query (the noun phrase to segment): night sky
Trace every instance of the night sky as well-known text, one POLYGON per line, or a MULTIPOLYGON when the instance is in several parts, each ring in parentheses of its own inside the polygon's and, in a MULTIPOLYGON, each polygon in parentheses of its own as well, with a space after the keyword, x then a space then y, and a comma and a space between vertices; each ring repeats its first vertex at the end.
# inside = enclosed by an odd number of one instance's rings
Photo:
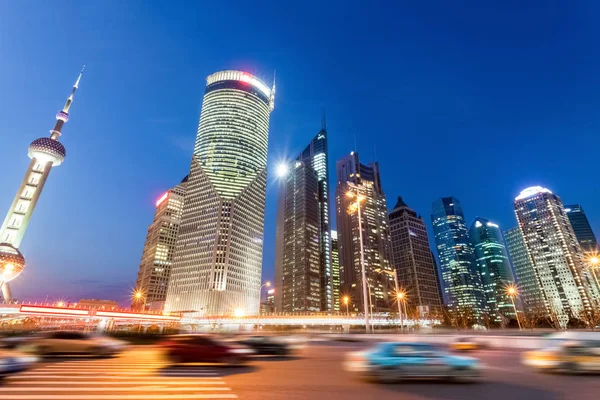
POLYGON ((41 1, 3 1, 0 16, 0 145, 2 169, 0 176, 0 214, 3 219, 28 165, 27 148, 31 140, 48 135, 82 65, 88 64, 61 139, 67 150, 66 162, 52 171, 21 247, 29 265, 13 285, 14 297, 27 300, 64 299, 75 301, 82 297, 111 298, 126 304, 134 285, 148 224, 152 222, 155 200, 188 173, 207 75, 222 69, 243 69, 269 82, 277 70, 277 93, 271 118, 264 258, 264 279, 272 279, 274 258, 276 197, 274 168, 277 160, 296 155, 319 130, 322 110, 326 108, 330 145, 330 186, 335 190, 335 161, 357 147, 362 162, 379 161, 389 208, 399 195, 425 219, 429 228, 431 203, 439 196, 455 196, 462 202, 469 226, 476 215, 487 218, 507 229, 516 224, 511 201, 525 187, 539 184, 559 195, 565 203, 581 203, 596 232, 600 233, 598 169, 600 158, 600 24, 596 23, 600 10, 596 1, 495 1, 307 2, 151 1, 52 2, 41 1))

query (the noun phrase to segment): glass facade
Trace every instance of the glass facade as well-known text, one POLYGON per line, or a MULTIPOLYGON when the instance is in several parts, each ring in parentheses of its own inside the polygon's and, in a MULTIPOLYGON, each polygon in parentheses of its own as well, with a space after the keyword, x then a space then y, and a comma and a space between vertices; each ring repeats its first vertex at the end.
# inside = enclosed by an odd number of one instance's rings
POLYGON ((316 172, 319 183, 319 202, 318 202, 320 222, 320 254, 321 296, 321 310, 326 311, 330 311, 334 309, 338 302, 335 298, 333 292, 333 275, 331 263, 331 244, 329 214, 329 188, 328 153, 327 132, 324 122, 323 127, 299 156, 298 160, 303 161, 308 165, 316 172))
POLYGON ((281 312, 316 311, 321 311, 321 272, 319 186, 319 178, 314 170, 301 161, 297 161, 285 178, 284 191, 283 261, 281 291, 281 312))
POLYGON ((587 217, 582 207, 577 204, 563 206, 565 210, 576 236, 584 252, 596 252, 599 250, 597 241, 587 217))
MULTIPOLYGON (((143 293, 144 308, 152 310, 162 310, 166 296, 179 228, 182 214, 187 182, 187 176, 182 182, 171 189, 158 199, 154 219, 148 230, 135 287, 135 291, 143 293)), ((132 302, 132 308, 142 308, 138 301, 132 302)))
POLYGON ((508 297, 506 292, 507 288, 514 280, 508 255, 501 232, 498 225, 484 218, 477 217, 471 226, 469 232, 469 236, 475 251, 475 256, 478 269, 480 273, 486 304, 490 319, 498 323, 503 323, 505 317, 514 317, 514 311, 510 297, 508 297))
POLYGON ((370 303, 374 312, 390 310, 394 302, 389 300, 394 287, 393 280, 389 275, 377 272, 377 270, 392 271, 390 260, 390 237, 385 194, 382 189, 378 163, 366 165, 359 163, 358 154, 353 152, 336 163, 337 180, 336 195, 336 215, 340 272, 340 296, 350 296, 350 309, 363 313, 363 298, 358 213, 352 206, 356 200, 347 196, 347 192, 358 193, 361 198, 361 219, 364 254, 364 262, 370 303))
POLYGON ((598 297, 598 288, 591 283, 591 278, 585 270, 584 255, 559 197, 547 189, 538 186, 525 189, 516 198, 514 203, 515 211, 520 230, 528 253, 531 260, 535 276, 549 314, 560 322, 561 326, 565 326, 571 317, 579 317, 580 313, 590 308, 590 297, 598 297))
POLYGON ((440 264, 445 294, 449 308, 453 310, 471 310, 477 319, 481 319, 486 311, 481 279, 474 256, 475 251, 470 241, 462 208, 459 200, 453 197, 445 197, 437 200, 433 203, 431 219, 433 226, 434 236, 440 264))
POLYGON ((236 310, 249 315, 259 312, 259 290, 261 282, 266 184, 266 171, 269 116, 273 108, 274 92, 254 76, 240 71, 221 71, 208 77, 189 177, 188 186, 164 310, 214 315, 230 315, 236 310))
POLYGON ((341 299, 340 296, 340 278, 339 261, 338 240, 337 231, 331 231, 331 263, 333 282, 332 281, 334 304, 334 311, 340 311, 342 307, 340 303, 341 299))
POLYGON ((409 310, 419 309, 424 313, 431 311, 440 311, 442 303, 440 292, 440 284, 434 259, 431 252, 426 226, 422 218, 405 204, 401 197, 398 197, 398 201, 389 215, 392 265, 396 268, 400 287, 407 295, 406 303, 409 310))

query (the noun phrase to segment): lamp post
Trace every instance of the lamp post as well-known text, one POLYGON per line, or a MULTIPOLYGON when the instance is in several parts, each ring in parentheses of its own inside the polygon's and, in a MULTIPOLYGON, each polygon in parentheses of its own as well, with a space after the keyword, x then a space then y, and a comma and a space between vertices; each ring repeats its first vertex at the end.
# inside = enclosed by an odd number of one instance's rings
POLYGON ((517 285, 512 284, 507 287, 506 292, 507 294, 511 299, 513 307, 516 317, 518 324, 520 332, 522 329, 519 317, 514 298, 516 296, 518 296, 518 290, 516 286, 517 285))
POLYGON ((259 291, 259 300, 258 304, 257 321, 257 332, 260 328, 260 317, 261 309, 260 311, 261 305, 262 293, 262 289, 265 287, 270 287, 271 283, 268 281, 266 282, 260 286, 259 291))
POLYGON ((366 332, 369 333, 370 324, 369 315, 370 309, 369 305, 370 301, 368 294, 365 265, 364 258, 364 250, 362 230, 361 202, 366 198, 360 195, 358 184, 349 184, 355 187, 356 193, 349 191, 345 194, 352 199, 356 198, 356 202, 352 203, 349 212, 352 213, 355 206, 356 207, 358 222, 360 249, 361 274, 362 280, 364 315, 365 313, 365 322, 366 332))
MULTIPOLYGON (((135 290, 133 294, 132 298, 134 302, 140 302, 144 301, 144 295, 142 291, 140 290, 135 290)), ((141 330, 142 322, 141 323, 141 319, 138 326, 138 334, 141 330)), ((143 307, 140 307, 140 312, 144 311, 143 310, 143 307)))
POLYGON ((595 281, 598 288, 599 291, 600 289, 600 284, 595 272, 595 269, 600 267, 600 256, 596 255, 591 255, 588 260, 590 266, 589 268, 591 271, 595 281))
POLYGON ((378 268, 373 271, 380 273, 384 273, 394 277, 396 297, 397 298, 398 308, 400 323, 400 331, 403 332, 403 317, 402 306, 401 301, 403 301, 404 293, 400 291, 398 279, 397 270, 393 268, 393 271, 389 271, 378 268))
POLYGON ((343 299, 343 303, 345 304, 347 312, 347 318, 349 318, 349 296, 344 296, 343 299))

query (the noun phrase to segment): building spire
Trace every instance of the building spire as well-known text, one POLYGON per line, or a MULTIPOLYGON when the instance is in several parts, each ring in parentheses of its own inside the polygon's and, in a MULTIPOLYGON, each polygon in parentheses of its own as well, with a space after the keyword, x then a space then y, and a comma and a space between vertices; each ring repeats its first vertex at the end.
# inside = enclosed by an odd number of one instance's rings
POLYGON ((321 129, 322 131, 326 131, 326 114, 325 109, 323 109, 322 114, 321 125, 321 129))
POLYGON ((63 128, 64 123, 68 121, 70 107, 73 101, 74 95, 79 86, 80 80, 86 65, 83 65, 82 69, 74 85, 73 86, 72 91, 67 100, 62 110, 57 113, 56 116, 57 121, 54 128, 50 131, 51 135, 51 139, 58 140, 58 138, 61 134, 62 126, 63 128))

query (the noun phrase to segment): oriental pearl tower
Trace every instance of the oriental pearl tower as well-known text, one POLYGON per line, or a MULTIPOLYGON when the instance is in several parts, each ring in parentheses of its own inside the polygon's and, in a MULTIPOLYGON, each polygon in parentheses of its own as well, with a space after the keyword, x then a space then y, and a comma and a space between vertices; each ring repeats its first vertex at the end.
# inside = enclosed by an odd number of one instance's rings
POLYGON ((0 229, 0 284, 5 303, 11 302, 12 298, 8 282, 16 278, 22 271, 25 265, 25 259, 18 249, 28 225, 38 200, 52 167, 60 165, 64 161, 66 154, 65 146, 58 141, 64 124, 68 121, 70 108, 84 69, 82 69, 62 110, 56 114, 56 124, 50 132, 50 137, 43 137, 35 140, 29 145, 28 154, 31 161, 11 206, 0 229))

